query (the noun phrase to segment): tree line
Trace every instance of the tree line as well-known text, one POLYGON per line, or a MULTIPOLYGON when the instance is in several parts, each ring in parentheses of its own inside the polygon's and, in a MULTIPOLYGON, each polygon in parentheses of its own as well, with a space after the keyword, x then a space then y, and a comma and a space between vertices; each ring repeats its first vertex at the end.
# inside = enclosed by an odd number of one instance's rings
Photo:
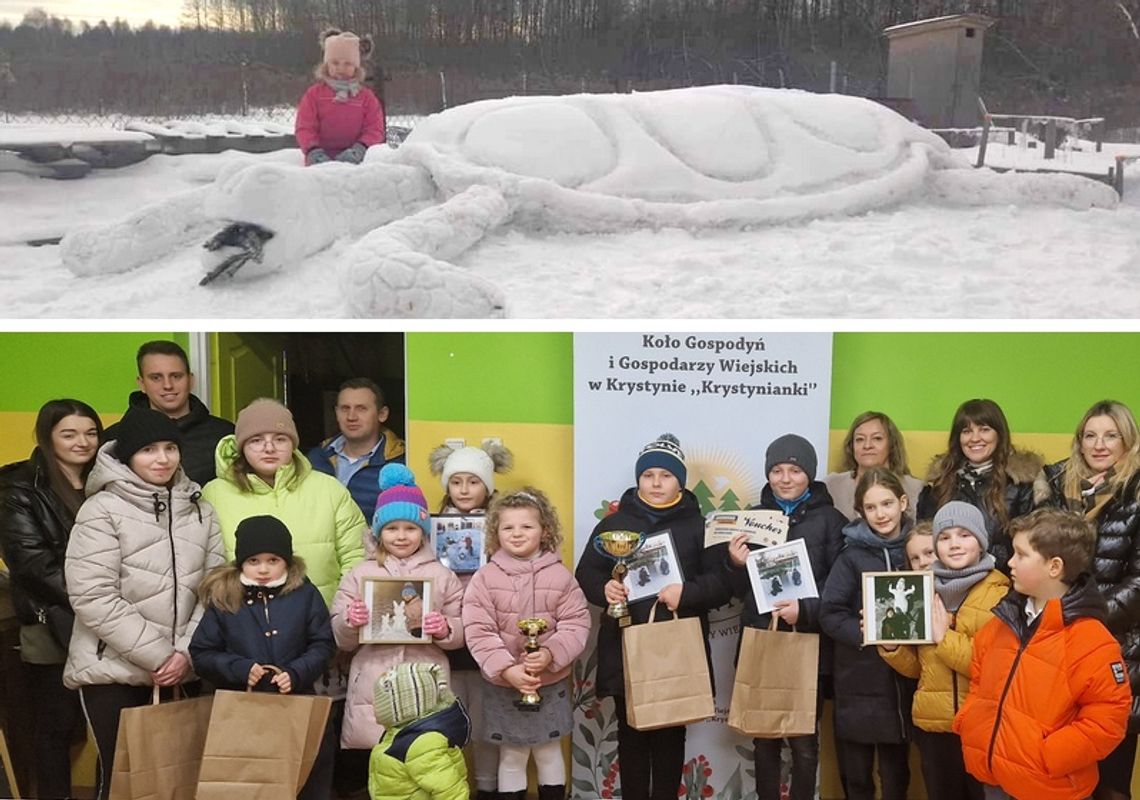
POLYGON ((987 33, 983 91, 999 105, 1025 111, 1112 115, 1104 104, 1120 106, 1118 122, 1134 122, 1129 88, 1140 74, 1139 0, 804 0, 185 0, 180 29, 149 25, 133 28, 119 19, 90 26, 31 10, 19 25, 0 24, 0 100, 3 110, 107 109, 146 114, 233 112, 243 106, 295 103, 319 59, 318 32, 329 25, 373 35, 376 43, 376 65, 389 107, 398 113, 430 113, 449 103, 522 92, 616 91, 727 82, 826 90, 836 61, 851 94, 885 94, 887 26, 944 14, 975 12, 998 20, 987 33))

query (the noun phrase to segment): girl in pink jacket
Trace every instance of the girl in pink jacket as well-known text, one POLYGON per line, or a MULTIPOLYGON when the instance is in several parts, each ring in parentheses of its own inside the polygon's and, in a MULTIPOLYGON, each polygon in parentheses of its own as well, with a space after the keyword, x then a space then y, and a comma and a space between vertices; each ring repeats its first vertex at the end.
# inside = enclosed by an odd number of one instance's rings
POLYGON ((490 561, 473 576, 464 597, 463 618, 468 646, 483 673, 484 736, 500 747, 498 786, 501 800, 525 800, 528 758, 533 754, 537 768, 540 800, 564 800, 566 768, 562 755, 561 737, 572 731, 572 706, 565 680, 575 659, 584 651, 591 623, 585 597, 571 572, 560 562, 561 527, 555 510, 544 493, 530 486, 495 499, 488 512, 485 534, 490 561), (520 629, 521 620, 542 620, 536 652, 526 652, 527 637, 520 629), (522 695, 538 692, 542 698, 537 707, 518 705, 522 695))
POLYGON ((330 28, 321 34, 323 59, 315 72, 318 82, 309 88, 303 96, 297 110, 295 124, 295 137, 308 166, 333 160, 358 165, 363 159, 368 147, 386 141, 385 113, 382 103, 372 91, 361 84, 365 76, 361 60, 372 51, 371 37, 358 38, 355 34, 330 28))
MULTIPOLYGON (((379 479, 381 489, 373 521, 373 531, 377 538, 375 560, 359 563, 341 581, 331 607, 331 622, 336 643, 341 650, 353 652, 341 739, 341 748, 370 750, 382 737, 384 729, 375 719, 373 689, 376 679, 396 664, 408 661, 437 663, 447 675, 448 661, 445 651, 462 647, 464 640, 461 612, 463 587, 456 575, 437 561, 427 541, 430 521, 426 500, 411 471, 403 464, 389 463, 382 468, 379 479), (431 579, 430 608, 423 608, 422 618, 403 615, 409 629, 414 625, 431 639, 431 643, 408 643, 360 644, 360 629, 369 622, 369 610, 363 599, 363 579, 391 576, 405 577, 414 590, 417 581, 431 579)), ((402 606, 406 608, 423 601, 417 596, 402 606)))

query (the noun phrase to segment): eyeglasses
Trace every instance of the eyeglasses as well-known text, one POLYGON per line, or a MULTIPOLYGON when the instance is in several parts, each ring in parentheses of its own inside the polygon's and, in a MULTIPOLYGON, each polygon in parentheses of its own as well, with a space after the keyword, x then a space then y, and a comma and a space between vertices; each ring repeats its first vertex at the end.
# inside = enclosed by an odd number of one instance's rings
POLYGON ((261 436, 254 436, 247 440, 246 446, 255 450, 264 451, 271 443, 275 450, 292 450, 292 440, 289 436, 282 434, 277 434, 269 437, 261 436))
POLYGON ((1118 432, 1112 431, 1101 435, 1089 432, 1082 435, 1082 443, 1086 446, 1095 446, 1097 442, 1101 442, 1105 447, 1111 448, 1121 442, 1123 437, 1118 432))

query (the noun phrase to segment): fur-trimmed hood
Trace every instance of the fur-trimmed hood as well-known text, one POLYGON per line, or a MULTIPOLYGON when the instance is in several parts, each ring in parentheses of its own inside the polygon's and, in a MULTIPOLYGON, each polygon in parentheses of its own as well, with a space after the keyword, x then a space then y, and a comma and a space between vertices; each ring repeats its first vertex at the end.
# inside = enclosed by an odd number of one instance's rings
MULTIPOLYGON (((1043 456, 1034 451, 1013 448, 1006 465, 1006 474, 1012 484, 1032 484, 1034 504, 1039 504, 1049 499, 1051 491, 1044 472, 1045 461, 1043 456)), ((943 452, 934 457, 929 465, 925 479, 928 484, 935 483, 950 453, 943 452)))

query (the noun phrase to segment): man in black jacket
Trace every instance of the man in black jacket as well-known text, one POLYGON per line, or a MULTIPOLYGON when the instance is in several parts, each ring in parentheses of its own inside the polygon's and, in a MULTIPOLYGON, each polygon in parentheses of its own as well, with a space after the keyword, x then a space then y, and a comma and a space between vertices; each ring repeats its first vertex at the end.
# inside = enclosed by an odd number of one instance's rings
MULTIPOLYGON (((218 440, 234 432, 233 423, 210 414, 206 406, 192 393, 193 379, 186 353, 179 344, 167 340, 156 340, 141 344, 136 357, 138 372, 137 384, 140 390, 130 393, 129 408, 142 407, 161 411, 174 420, 182 434, 182 466, 187 475, 201 486, 215 477, 214 453, 218 440)), ((106 430, 105 439, 115 439, 118 427, 117 423, 106 430)))

